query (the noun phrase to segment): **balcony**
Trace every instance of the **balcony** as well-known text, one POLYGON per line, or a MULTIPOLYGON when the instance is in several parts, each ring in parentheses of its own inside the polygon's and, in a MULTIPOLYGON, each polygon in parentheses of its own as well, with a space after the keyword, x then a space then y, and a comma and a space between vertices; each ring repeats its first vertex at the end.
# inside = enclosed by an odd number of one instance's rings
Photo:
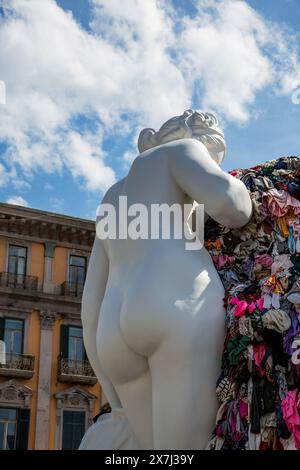
POLYGON ((37 291, 38 287, 38 277, 34 276, 25 275, 6 272, 0 272, 0 287, 9 287, 17 289, 24 290, 37 291))
POLYGON ((35 357, 30 355, 19 354, 11 353, 6 353, 3 359, 0 363, 0 376, 6 376, 23 378, 28 379, 32 377, 34 373, 34 369, 35 357))
POLYGON ((64 282, 61 286, 61 294, 67 296, 77 297, 81 297, 83 292, 84 284, 82 283, 64 282))
POLYGON ((93 385, 97 383, 97 379, 92 368, 88 360, 79 361, 58 357, 58 380, 62 382, 82 383, 86 384, 93 385))

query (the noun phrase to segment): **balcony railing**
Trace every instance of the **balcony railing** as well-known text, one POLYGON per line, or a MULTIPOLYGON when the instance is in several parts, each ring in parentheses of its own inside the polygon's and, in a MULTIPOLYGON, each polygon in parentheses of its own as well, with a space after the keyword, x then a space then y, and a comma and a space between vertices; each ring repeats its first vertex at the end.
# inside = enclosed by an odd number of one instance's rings
POLYGON ((26 290, 37 291, 38 285, 38 277, 34 276, 25 275, 6 272, 1 272, 0 275, 0 286, 3 287, 9 287, 26 290))
POLYGON ((88 360, 79 361, 73 360, 66 358, 58 357, 58 381, 80 383, 93 384, 97 383, 97 379, 92 368, 88 360))
POLYGON ((76 297, 81 297, 83 291, 84 285, 83 283, 65 282, 61 285, 61 294, 64 295, 76 297))
POLYGON ((13 353, 6 353, 2 359, 2 362, 0 362, 0 376, 6 376, 27 378, 31 378, 34 373, 34 369, 35 357, 30 355, 19 354, 13 353))

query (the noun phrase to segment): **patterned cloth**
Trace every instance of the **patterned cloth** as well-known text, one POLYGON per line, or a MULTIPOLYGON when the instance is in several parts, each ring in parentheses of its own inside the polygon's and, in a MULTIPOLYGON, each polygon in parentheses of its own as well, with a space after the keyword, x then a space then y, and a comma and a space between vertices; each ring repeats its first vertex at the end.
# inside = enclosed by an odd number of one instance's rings
POLYGON ((222 370, 217 385, 217 395, 220 405, 216 419, 216 426, 207 449, 218 450, 269 450, 300 449, 300 363, 300 320, 300 157, 284 157, 249 169, 232 171, 231 174, 244 182, 253 201, 253 215, 248 224, 241 229, 228 229, 209 219, 206 225, 205 243, 224 285, 226 293, 224 303, 226 310, 226 336, 222 360, 222 370))

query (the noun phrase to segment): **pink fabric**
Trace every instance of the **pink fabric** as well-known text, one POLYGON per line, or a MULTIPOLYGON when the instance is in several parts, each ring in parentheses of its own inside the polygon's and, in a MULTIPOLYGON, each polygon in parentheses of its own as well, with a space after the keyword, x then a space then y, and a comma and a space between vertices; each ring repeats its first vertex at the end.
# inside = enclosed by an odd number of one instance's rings
POLYGON ((231 302, 232 305, 236 305, 236 307, 234 311, 234 316, 236 317, 240 317, 244 315, 245 315, 245 311, 248 306, 248 303, 245 301, 241 301, 236 297, 232 297, 231 302))
POLYGON ((239 403, 239 410, 240 418, 243 419, 248 416, 248 404, 244 402, 246 401, 241 400, 239 403))
POLYGON ((254 302, 252 300, 251 304, 248 305, 248 310, 250 314, 253 313, 253 312, 256 308, 256 306, 254 302))
POLYGON ((293 197, 286 191, 282 190, 278 190, 273 188, 268 191, 269 192, 262 195, 262 201, 263 205, 267 206, 269 210, 274 217, 281 217, 285 215, 291 207, 294 211, 295 216, 296 215, 300 214, 300 201, 293 197))
POLYGON ((261 364, 265 356, 266 350, 265 345, 263 344, 256 344, 258 345, 254 345, 253 350, 254 361, 259 370, 261 376, 264 376, 265 374, 265 370, 262 366, 261 368, 261 364))
POLYGON ((214 255, 212 258, 214 263, 217 268, 221 268, 227 265, 233 264, 235 261, 235 256, 222 255, 218 256, 214 255))
POLYGON ((262 311, 264 306, 264 297, 262 297, 256 301, 256 304, 259 310, 262 311))
POLYGON ((250 314, 254 311, 256 307, 260 310, 261 312, 264 306, 264 298, 262 297, 258 299, 254 304, 253 300, 249 305, 247 301, 241 300, 239 300, 236 296, 231 298, 231 301, 230 301, 232 305, 236 305, 236 307, 234 311, 234 316, 236 317, 240 317, 246 314, 246 308, 250 314))
POLYGON ((273 263, 273 259, 270 255, 266 254, 257 254, 256 256, 255 254, 254 262, 255 264, 259 264, 263 266, 264 267, 270 267, 273 263))
POLYGON ((300 418, 297 406, 297 401, 300 401, 297 397, 298 393, 298 389, 296 389, 289 392, 282 402, 281 405, 282 410, 284 419, 288 429, 293 434, 296 448, 300 451, 300 418))

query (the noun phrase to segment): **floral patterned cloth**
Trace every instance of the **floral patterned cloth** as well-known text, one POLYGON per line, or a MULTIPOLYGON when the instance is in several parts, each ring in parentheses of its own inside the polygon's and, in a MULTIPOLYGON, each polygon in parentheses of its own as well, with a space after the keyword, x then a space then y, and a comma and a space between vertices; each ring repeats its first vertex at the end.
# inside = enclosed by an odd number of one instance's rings
POLYGON ((300 449, 300 348, 300 311, 300 157, 284 157, 246 170, 239 169, 230 173, 243 181, 248 189, 253 202, 253 215, 248 224, 241 229, 228 229, 209 219, 206 225, 205 245, 210 253, 224 285, 226 293, 224 303, 226 310, 226 336, 222 360, 222 369, 217 385, 217 395, 220 405, 216 419, 216 426, 207 449, 218 450, 271 450, 300 449))

